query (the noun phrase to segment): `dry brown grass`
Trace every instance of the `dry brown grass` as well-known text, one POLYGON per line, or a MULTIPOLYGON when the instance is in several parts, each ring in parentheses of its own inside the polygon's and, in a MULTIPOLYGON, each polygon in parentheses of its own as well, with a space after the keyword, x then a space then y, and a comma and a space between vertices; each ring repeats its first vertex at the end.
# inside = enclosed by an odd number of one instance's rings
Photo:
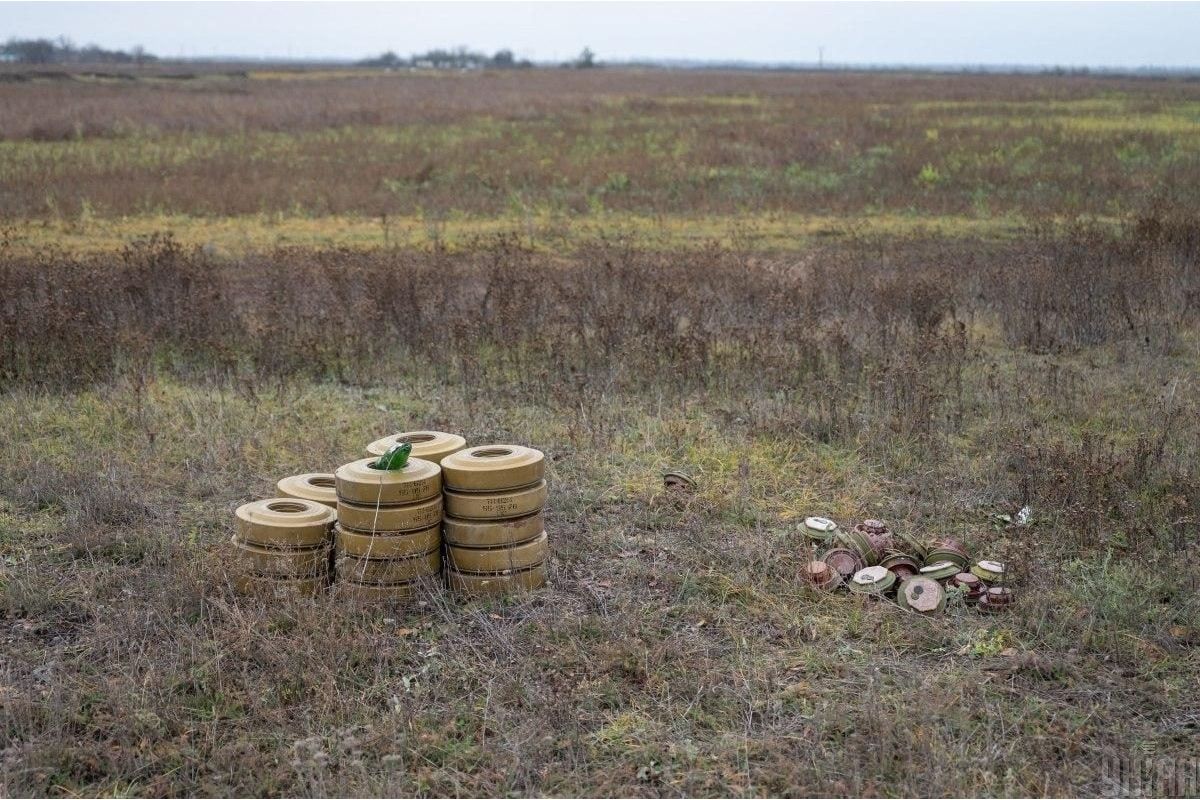
MULTIPOLYGON (((116 164, 164 138, 117 129, 116 120, 212 135, 221 157, 190 168, 195 197, 161 187, 144 163, 91 169, 86 156, 9 183, 6 212, 36 226, 44 197, 92 197, 110 179, 113 210, 153 195, 187 210, 255 205, 254 178, 291 199, 329 197, 377 211, 354 164, 395 153, 377 142, 346 161, 245 173, 257 129, 319 133, 370 108, 428 146, 507 113, 545 129, 504 128, 489 176, 498 192, 550 186, 559 167, 573 180, 673 161, 644 153, 645 131, 732 131, 689 164, 762 165, 765 192, 790 160, 835 163, 831 142, 843 136, 857 155, 889 136, 898 146, 878 172, 825 193, 835 208, 860 205, 867 192, 906 194, 932 143, 928 99, 1038 101, 1004 113, 1033 125, 1118 100, 1148 113, 1153 131, 1061 135, 1042 155, 1041 188, 985 154, 1011 131, 964 138, 998 196, 1030 218, 1080 207, 1145 208, 1115 223, 1016 227, 1005 240, 855 233, 764 249, 742 213, 725 244, 673 249, 636 237, 568 235, 553 253, 514 236, 420 248, 292 248, 228 255, 161 236, 97 254, 19 247, 0 229, 0 795, 1088 795, 1133 793, 1105 768, 1108 758, 1196 764, 1200 415, 1193 382, 1200 362, 1200 224, 1186 205, 1191 141, 1172 127, 1192 84, 1026 78, 532 73, 526 76, 319 78, 260 86, 251 80, 2 85, 5 136, 51 138, 85 120, 78 142, 0 142, 23 170, 50 147, 81 147, 116 164), (237 597, 223 578, 233 508, 269 492, 280 475, 336 467, 385 432, 415 428, 459 430, 473 442, 520 441, 550 456, 551 587, 531 596, 473 604, 434 592, 413 608, 357 611, 327 599, 266 604, 237 597), (957 535, 976 552, 1011 562, 1020 603, 1005 617, 954 608, 942 617, 912 619, 894 606, 815 594, 796 578, 808 554, 795 526, 814 511, 846 521, 878 516, 917 536, 957 535), (629 151, 543 165, 555 127, 614 123, 629 151), (664 468, 692 471, 700 490, 684 500, 661 489, 664 468), (719 110, 753 94, 754 122, 737 127, 719 110), (1004 525, 997 517, 1030 505, 1031 525, 1004 525)), ((633 206, 745 208, 733 183, 700 195, 656 177, 633 206)), ((440 214, 470 181, 455 173, 419 196, 440 214)), ((1156 777, 1151 794, 1195 795, 1184 772, 1156 777)), ((953 185, 919 190, 926 211, 960 204, 953 185)))
MULTIPOLYGON (((383 74, 368 70, 362 78, 294 81, 262 81, 237 73, 197 74, 193 80, 99 82, 66 80, 0 81, 0 90, 7 112, 0 126, 0 137, 9 140, 31 139, 51 141, 83 137, 120 135, 140 130, 233 133, 256 130, 293 132, 356 124, 387 125, 453 121, 478 113, 506 119, 521 119, 576 109, 601 107, 610 100, 644 100, 644 110, 656 111, 656 98, 687 99, 700 103, 722 96, 781 98, 823 109, 836 102, 841 110, 878 103, 912 104, 923 100, 985 102, 1068 101, 1111 91, 1135 92, 1151 103, 1160 98, 1193 98, 1195 90, 1186 82, 1077 77, 826 73, 676 72, 660 70, 535 70, 515 72, 383 74)), ((20 74, 20 69, 9 68, 0 74, 20 74)), ((137 74, 153 79, 156 70, 137 74)))
POLYGON ((1103 759, 1142 751, 1187 758, 1192 748, 1196 576, 1190 558, 1162 573, 1163 559, 1195 553, 1199 411, 1180 370, 1195 360, 1194 245, 1192 223, 1148 220, 1118 239, 1092 229, 1012 246, 858 241, 778 262, 717 249, 686 258, 600 242, 554 260, 503 241, 462 253, 289 251, 227 263, 159 241, 112 258, 2 261, 6 355, 0 531, 7 555, 0 609, 7 627, 2 775, 8 793, 247 794, 1087 794, 1109 791, 1103 759), (264 605, 239 600, 222 582, 230 510, 287 472, 336 466, 381 431, 417 425, 462 430, 474 441, 513 439, 542 446, 552 458, 553 587, 515 602, 471 604, 432 594, 415 610, 359 613, 326 600, 264 605), (908 620, 896 608, 810 594, 795 576, 806 555, 792 526, 815 509, 849 519, 878 514, 917 534, 953 533, 1014 564, 1023 605, 1003 619, 958 610, 936 620, 908 620), (701 494, 682 505, 658 489, 659 469, 684 465, 701 478, 701 494), (990 515, 1032 504, 1033 528, 994 528, 990 515))
POLYGON ((1117 341, 1133 341, 1160 352, 1173 348, 1200 308, 1200 279, 1195 264, 1200 242, 1191 218, 1147 217, 1119 235, 1097 227, 1032 233, 1030 238, 1007 244, 929 239, 862 239, 772 258, 716 246, 678 253, 648 250, 620 241, 581 243, 573 255, 552 256, 523 247, 518 236, 487 239, 460 251, 387 249, 365 251, 289 249, 224 259, 160 236, 136 242, 117 255, 73 256, 61 253, 0 257, 0 326, 6 347, 3 381, 77 386, 158 365, 179 374, 200 377, 305 375, 362 383, 382 378, 396 361, 413 357, 444 374, 469 369, 516 397, 674 390, 729 382, 791 392, 832 380, 855 382, 865 370, 899 361, 894 379, 909 371, 908 362, 961 365, 973 345, 967 328, 995 331, 1005 342, 1037 353, 1070 351, 1117 341))
POLYGON ((263 81, 244 78, 176 81, 0 83, 0 169, 6 189, 0 196, 0 218, 78 220, 152 214, 422 217, 436 220, 459 214, 519 217, 542 213, 600 216, 606 211, 687 215, 752 213, 1070 216, 1081 214, 1116 216, 1145 211, 1156 197, 1175 206, 1200 203, 1200 143, 1193 124, 1200 90, 1191 82, 1049 77, 625 72, 603 71, 393 75, 331 80, 263 81))

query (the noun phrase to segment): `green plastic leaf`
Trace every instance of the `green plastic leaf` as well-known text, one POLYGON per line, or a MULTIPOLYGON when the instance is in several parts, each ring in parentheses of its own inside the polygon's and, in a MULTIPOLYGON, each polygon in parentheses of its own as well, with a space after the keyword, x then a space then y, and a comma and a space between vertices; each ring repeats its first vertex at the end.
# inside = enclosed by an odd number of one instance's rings
POLYGON ((372 468, 382 470, 397 470, 402 469, 406 466, 412 450, 412 443, 398 443, 390 448, 387 452, 377 460, 371 464, 372 468))

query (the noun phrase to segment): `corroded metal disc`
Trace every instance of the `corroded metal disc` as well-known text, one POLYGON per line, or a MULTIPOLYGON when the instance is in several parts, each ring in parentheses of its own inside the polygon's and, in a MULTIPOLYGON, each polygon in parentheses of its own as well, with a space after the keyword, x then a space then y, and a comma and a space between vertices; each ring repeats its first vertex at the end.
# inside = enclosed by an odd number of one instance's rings
POLYGON ((944 580, 952 577, 959 572, 959 567, 951 561, 939 561, 920 568, 920 576, 937 580, 944 580))
POLYGON ((822 560, 837 572, 843 579, 847 579, 864 566, 860 557, 854 552, 846 548, 837 547, 829 550, 821 556, 822 560))
POLYGON ((1005 566, 1003 563, 991 560, 981 560, 971 567, 971 572, 988 583, 1001 581, 1005 573, 1005 566))
POLYGON ((810 539, 820 542, 827 542, 836 536, 838 530, 838 526, 833 520, 822 517, 809 517, 804 520, 803 533, 810 539))
POLYGON ((931 613, 944 606, 946 596, 942 586, 935 580, 925 577, 915 577, 905 582, 900 589, 907 607, 915 611, 923 613, 931 613))
POLYGON ((663 480, 665 488, 675 491, 684 492, 693 492, 696 488, 695 480, 689 474, 679 471, 670 471, 663 474, 663 480))

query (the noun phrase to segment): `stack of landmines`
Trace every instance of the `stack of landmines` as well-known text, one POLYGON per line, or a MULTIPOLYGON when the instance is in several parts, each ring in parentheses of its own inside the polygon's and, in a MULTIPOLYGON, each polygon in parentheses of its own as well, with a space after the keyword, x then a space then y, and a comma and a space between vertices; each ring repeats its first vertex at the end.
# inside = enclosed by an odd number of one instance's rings
POLYGON ((844 586, 854 593, 880 598, 893 597, 901 607, 918 613, 931 614, 943 611, 948 600, 959 601, 985 612, 999 612, 1009 609, 1014 598, 1011 588, 1003 585, 1006 572, 1005 564, 991 560, 980 560, 972 564, 964 547, 956 540, 948 538, 939 540, 929 547, 914 538, 893 534, 883 522, 869 519, 849 529, 842 529, 832 520, 821 517, 808 517, 802 531, 813 544, 817 559, 808 562, 803 571, 804 577, 821 589, 832 591, 844 586))
POLYGON ((440 584, 443 559, 443 508, 453 508, 455 516, 446 518, 450 587, 466 594, 493 594, 545 585, 547 541, 541 513, 546 499, 543 453, 529 448, 499 444, 467 450, 464 437, 435 431, 416 431, 384 437, 366 448, 373 457, 346 464, 332 474, 317 473, 286 477, 276 485, 281 497, 245 504, 236 510, 234 583, 241 591, 276 595, 317 593, 327 588, 335 574, 338 594, 362 600, 408 600, 420 587, 440 584), (404 443, 413 446, 406 466, 396 470, 376 470, 370 465, 394 445, 404 443), (451 488, 443 502, 441 462, 457 452, 451 488))
POLYGON ((535 589, 546 583, 547 536, 544 525, 543 511, 547 498, 544 454, 527 447, 490 445, 465 449, 446 457, 442 462, 445 507, 444 532, 446 548, 448 586, 455 591, 473 594, 499 594, 522 588, 535 589))
POLYGON ((379 457, 374 455, 341 466, 335 472, 337 499, 337 523, 335 527, 335 565, 336 589, 339 594, 365 599, 407 600, 440 577, 442 566, 442 475, 438 460, 466 444, 462 437, 441 433, 438 438, 426 442, 425 456, 417 455, 417 442, 411 442, 412 451, 404 466, 397 469, 382 469, 375 467, 379 457))

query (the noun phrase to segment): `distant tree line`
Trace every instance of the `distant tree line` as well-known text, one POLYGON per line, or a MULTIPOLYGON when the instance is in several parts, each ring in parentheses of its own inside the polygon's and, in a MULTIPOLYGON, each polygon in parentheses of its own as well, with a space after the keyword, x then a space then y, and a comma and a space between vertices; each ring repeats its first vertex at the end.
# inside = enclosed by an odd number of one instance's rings
MULTIPOLYGON (((65 37, 28 39, 19 39, 15 37, 0 45, 0 61, 36 65, 67 64, 139 64, 159 61, 158 57, 137 46, 127 51, 106 49, 94 44, 78 46, 65 37)), ((451 49, 433 49, 404 58, 391 51, 357 62, 361 66, 396 68, 470 69, 525 69, 535 66, 530 60, 517 58, 511 49, 501 49, 490 55, 463 47, 451 49)), ((585 47, 577 57, 560 65, 569 68, 588 69, 599 65, 592 49, 585 47)))
MULTIPOLYGON (((379 56, 358 61, 361 66, 399 68, 470 69, 521 69, 533 67, 533 63, 527 59, 517 59, 511 49, 500 49, 492 55, 461 47, 453 49, 434 49, 404 58, 391 51, 386 52, 379 56)), ((594 53, 587 47, 576 59, 563 65, 567 67, 588 68, 597 66, 594 53)))
POLYGON ((57 40, 45 39, 23 39, 11 38, 0 47, 1 60, 30 64, 99 63, 139 64, 158 60, 156 56, 146 52, 140 45, 129 51, 105 49, 93 44, 78 47, 69 40, 61 37, 57 40))
POLYGON ((400 68, 409 67, 418 67, 444 69, 474 69, 491 68, 498 69, 527 68, 533 66, 529 60, 517 60, 510 49, 502 49, 491 55, 460 47, 453 49, 432 49, 424 53, 414 54, 406 58, 389 51, 379 56, 362 60, 358 63, 363 66, 400 68))

